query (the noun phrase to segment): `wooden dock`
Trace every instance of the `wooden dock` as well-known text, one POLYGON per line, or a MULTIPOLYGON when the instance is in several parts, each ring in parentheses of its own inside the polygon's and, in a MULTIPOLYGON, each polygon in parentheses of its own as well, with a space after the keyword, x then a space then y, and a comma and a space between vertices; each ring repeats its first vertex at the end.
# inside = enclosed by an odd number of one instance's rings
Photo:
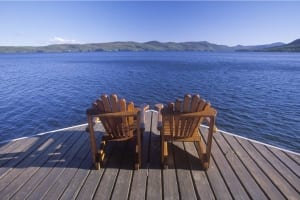
MULTIPOLYGON (((129 143, 110 143, 107 149, 108 155, 106 166, 98 171, 92 168, 88 134, 84 131, 85 127, 81 127, 6 143, 0 145, 0 199, 102 199, 151 199, 155 200, 162 199, 300 199, 300 158, 299 154, 290 153, 244 139, 219 132, 214 135, 210 167, 207 172, 200 170, 197 152, 194 143, 186 143, 180 142, 169 145, 169 169, 160 169, 160 146, 159 133, 156 128, 157 120, 157 113, 151 111, 146 113, 146 130, 143 136, 142 157, 142 168, 137 171, 133 170, 134 162, 134 146, 129 143)), ((100 139, 102 129, 100 125, 98 135, 100 139)), ((202 127, 204 135, 207 131, 202 127)))

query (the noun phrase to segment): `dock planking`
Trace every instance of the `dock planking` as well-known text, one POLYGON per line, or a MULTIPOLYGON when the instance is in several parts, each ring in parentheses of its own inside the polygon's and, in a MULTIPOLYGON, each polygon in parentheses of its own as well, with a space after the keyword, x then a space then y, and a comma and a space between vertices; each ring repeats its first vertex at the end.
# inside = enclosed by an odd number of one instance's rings
POLYGON ((226 158, 220 149, 214 138, 213 142, 214 150, 214 154, 213 156, 216 164, 225 181, 228 188, 229 188, 230 192, 234 199, 250 199, 248 196, 248 195, 240 181, 238 176, 236 176, 235 172, 228 162, 226 158))
POLYGON ((148 174, 147 189, 147 193, 146 198, 155 200, 162 199, 162 180, 160 164, 160 139, 155 121, 157 121, 157 113, 152 113, 151 128, 150 132, 149 155, 149 159, 148 166, 149 164, 148 174))
MULTIPOLYGON (((6 191, 10 190, 15 191, 17 191, 20 186, 19 182, 23 182, 27 180, 27 177, 30 177, 38 168, 38 167, 31 166, 34 165, 38 166, 40 165, 45 161, 43 160, 47 160, 47 154, 51 152, 55 148, 56 144, 52 142, 54 142, 58 136, 59 135, 55 135, 53 138, 49 139, 42 144, 37 150, 26 158, 23 162, 18 165, 14 167, 2 178, 1 177, 0 186, 0 191, 1 191, 5 188, 6 191), (25 170, 22 168, 26 168, 25 170)), ((12 194, 13 193, 5 192, 8 194, 12 194)))
POLYGON ((267 199, 267 198, 264 193, 255 181, 255 180, 248 171, 247 169, 242 163, 232 148, 226 141, 224 137, 220 134, 215 134, 214 138, 218 146, 222 152, 222 153, 232 168, 234 172, 241 182, 241 185, 243 185, 243 187, 247 189, 247 192, 252 199, 267 199))
POLYGON ((296 162, 292 159, 285 153, 277 149, 273 148, 268 148, 277 158, 281 160, 281 164, 282 163, 286 166, 297 175, 298 178, 300 178, 300 164, 296 162))
MULTIPOLYGON (((142 167, 138 170, 134 170, 134 146, 132 142, 116 143, 109 143, 106 150, 107 154, 104 167, 94 171, 91 158, 88 134, 84 132, 84 127, 78 127, 68 130, 29 138, 2 144, 0 148, 0 195, 2 199, 148 199, 300 199, 299 185, 300 181, 300 154, 295 154, 220 132, 214 134, 210 167, 207 171, 203 171, 200 166, 197 151, 198 146, 192 142, 174 142, 169 145, 168 169, 162 169, 160 165, 160 137, 157 128, 157 113, 150 111, 146 113, 145 130, 142 139, 142 167)), ((96 132, 98 144, 101 139, 103 128, 98 123, 96 132)), ((206 128, 201 127, 202 132, 205 137, 207 133, 206 128)))
POLYGON ((148 171, 148 164, 149 152, 150 144, 149 146, 152 126, 152 112, 147 112, 145 115, 145 130, 142 137, 142 165, 141 169, 138 170, 133 172, 133 176, 131 184, 130 194, 129 199, 135 200, 144 199, 146 198, 148 171))
POLYGON ((190 166, 191 174, 195 189, 196 194, 198 199, 215 199, 214 194, 210 186, 210 184, 207 175, 205 171, 201 170, 201 166, 199 165, 199 161, 197 157, 198 157, 197 150, 194 143, 185 143, 184 145, 185 149, 187 152, 188 161, 190 166))

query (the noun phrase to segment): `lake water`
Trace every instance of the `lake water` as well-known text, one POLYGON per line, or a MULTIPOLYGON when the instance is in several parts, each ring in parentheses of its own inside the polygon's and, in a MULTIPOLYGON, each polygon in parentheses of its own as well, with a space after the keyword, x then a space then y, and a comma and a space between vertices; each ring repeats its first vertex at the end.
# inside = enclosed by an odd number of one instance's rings
POLYGON ((298 152, 300 152, 300 53, 214 53, 192 52, 101 52, 97 53, 29 54, 0 54, 0 141, 34 134, 84 123, 86 123, 85 109, 103 93, 114 93, 129 100, 134 101, 136 105, 147 103, 153 107, 157 102, 166 103, 181 97, 187 93, 198 93, 212 104, 218 110, 217 121, 217 127, 226 131, 298 152))

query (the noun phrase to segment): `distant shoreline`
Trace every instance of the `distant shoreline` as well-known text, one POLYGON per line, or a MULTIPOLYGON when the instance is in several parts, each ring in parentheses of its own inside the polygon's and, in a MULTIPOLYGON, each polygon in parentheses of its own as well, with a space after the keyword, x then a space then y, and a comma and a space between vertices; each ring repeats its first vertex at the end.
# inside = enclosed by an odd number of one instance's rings
POLYGON ((239 45, 230 47, 231 46, 221 45, 215 44, 204 41, 198 42, 182 42, 178 43, 174 42, 166 42, 164 43, 156 41, 151 41, 143 43, 135 42, 118 42, 100 43, 78 44, 57 44, 45 46, 0 46, 0 53, 56 53, 79 52, 124 52, 131 51, 135 52, 146 51, 181 51, 204 52, 300 52, 300 38, 288 44, 280 43, 280 42, 269 44, 264 45, 246 46, 239 45))

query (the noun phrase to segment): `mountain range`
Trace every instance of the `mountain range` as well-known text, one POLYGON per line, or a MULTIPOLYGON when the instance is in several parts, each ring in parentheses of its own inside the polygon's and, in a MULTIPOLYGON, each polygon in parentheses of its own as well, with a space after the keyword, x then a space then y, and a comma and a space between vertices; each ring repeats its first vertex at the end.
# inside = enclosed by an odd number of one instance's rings
POLYGON ((57 44, 45 46, 0 46, 0 53, 48 53, 71 52, 86 52, 109 51, 197 51, 220 52, 248 51, 253 52, 300 52, 300 39, 299 39, 287 44, 279 42, 265 45, 245 46, 242 45, 232 46, 221 45, 210 43, 206 41, 196 42, 165 42, 151 41, 142 43, 138 42, 116 42, 100 43, 78 44, 57 44))

